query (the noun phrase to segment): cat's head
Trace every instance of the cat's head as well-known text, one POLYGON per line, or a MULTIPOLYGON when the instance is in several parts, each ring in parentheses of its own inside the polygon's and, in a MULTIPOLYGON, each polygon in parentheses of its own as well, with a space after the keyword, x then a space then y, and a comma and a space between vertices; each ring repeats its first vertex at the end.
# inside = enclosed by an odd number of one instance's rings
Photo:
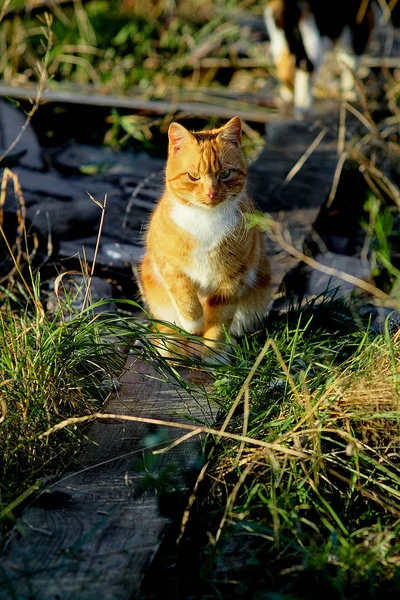
POLYGON ((168 191, 172 192, 175 198, 182 203, 209 208, 219 205, 223 202, 236 199, 244 188, 247 172, 247 165, 241 147, 241 122, 239 117, 235 117, 219 129, 206 130, 198 132, 191 132, 178 123, 172 123, 169 128, 169 148, 166 169, 166 184, 168 191))

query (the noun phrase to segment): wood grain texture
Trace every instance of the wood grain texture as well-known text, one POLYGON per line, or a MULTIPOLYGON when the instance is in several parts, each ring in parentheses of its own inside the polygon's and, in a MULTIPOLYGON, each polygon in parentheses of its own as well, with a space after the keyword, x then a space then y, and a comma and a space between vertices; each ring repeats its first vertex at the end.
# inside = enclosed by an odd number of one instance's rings
MULTIPOLYGON (((181 430, 170 431, 162 427, 155 428, 141 423, 108 421, 93 423, 88 441, 75 461, 74 467, 58 481, 45 489, 31 507, 24 511, 1 558, 0 567, 0 599, 10 598, 44 600, 129 599, 137 594, 145 569, 152 559, 169 524, 186 493, 191 471, 197 472, 201 464, 200 439, 192 439, 164 454, 154 465, 149 449, 162 439, 170 441, 185 432, 181 430), (161 488, 155 493, 154 486, 161 488)), ((107 407, 108 412, 185 422, 199 419, 203 422, 212 422, 213 414, 204 394, 199 391, 193 396, 182 393, 182 388, 140 359, 130 358, 127 363, 120 392, 112 397, 107 407)), ((182 372, 190 383, 197 374, 182 372)))

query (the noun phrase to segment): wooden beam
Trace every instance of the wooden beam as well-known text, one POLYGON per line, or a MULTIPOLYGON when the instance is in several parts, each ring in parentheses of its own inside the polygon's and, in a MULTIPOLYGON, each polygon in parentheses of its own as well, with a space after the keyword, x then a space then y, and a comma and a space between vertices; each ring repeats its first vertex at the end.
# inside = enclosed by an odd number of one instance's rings
MULTIPOLYGON (((247 122, 267 123, 277 118, 277 112, 270 109, 262 108, 242 102, 229 101, 229 106, 223 106, 223 98, 219 104, 213 103, 199 102, 156 100, 148 100, 130 96, 101 95, 89 92, 85 93, 59 90, 45 90, 40 99, 41 103, 49 102, 64 103, 120 108, 135 110, 142 110, 157 114, 165 114, 173 112, 183 112, 189 115, 206 118, 213 116, 229 120, 235 113, 247 122)), ((24 100, 30 100, 35 98, 36 88, 22 88, 4 84, 0 84, 0 96, 24 100)))
MULTIPOLYGON (((27 0, 18 5, 10 5, 5 12, 5 17, 12 17, 17 14, 24 13, 30 14, 30 13, 42 10, 54 10, 54 8, 62 5, 73 4, 75 0, 27 0)), ((88 0, 83 0, 84 2, 88 0)))

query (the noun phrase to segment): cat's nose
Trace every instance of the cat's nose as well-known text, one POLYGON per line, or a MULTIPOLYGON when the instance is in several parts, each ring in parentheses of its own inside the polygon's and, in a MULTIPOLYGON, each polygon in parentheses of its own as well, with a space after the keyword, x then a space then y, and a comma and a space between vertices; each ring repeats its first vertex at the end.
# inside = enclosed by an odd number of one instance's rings
POLYGON ((207 196, 211 197, 210 198, 210 199, 214 199, 216 195, 216 191, 212 190, 211 190, 207 192, 206 191, 207 196))

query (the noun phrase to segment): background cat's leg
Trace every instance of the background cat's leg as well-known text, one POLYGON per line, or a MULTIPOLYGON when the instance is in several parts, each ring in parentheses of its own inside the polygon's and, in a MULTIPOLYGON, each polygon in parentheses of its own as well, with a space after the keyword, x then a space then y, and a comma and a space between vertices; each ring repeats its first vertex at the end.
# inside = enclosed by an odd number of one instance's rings
POLYGON ((285 104, 289 104, 293 103, 294 94, 295 58, 289 49, 288 43, 283 29, 278 27, 276 23, 274 14, 271 6, 267 5, 264 13, 266 25, 270 39, 270 50, 272 58, 277 70, 277 76, 279 80, 279 92, 281 100, 285 104))
POLYGON ((296 69, 294 90, 295 88, 294 99, 294 106, 295 114, 299 116, 311 114, 313 106, 313 100, 312 91, 313 79, 312 74, 304 70, 298 68, 296 69))
POLYGON ((298 57, 296 61, 297 68, 296 69, 294 87, 294 104, 295 112, 299 115, 308 114, 312 113, 313 103, 312 87, 317 72, 322 62, 324 53, 324 44, 321 36, 316 24, 313 14, 309 13, 307 16, 303 16, 299 22, 298 26, 305 52, 305 58, 298 57))
POLYGON ((279 92, 280 98, 283 104, 292 104, 294 100, 295 63, 294 57, 288 52, 282 52, 276 60, 277 75, 280 81, 279 88, 279 92))
POLYGON ((354 77, 353 73, 356 73, 359 63, 359 57, 356 56, 353 47, 351 30, 346 26, 343 31, 340 39, 336 46, 336 55, 339 65, 340 71, 341 91, 345 99, 353 101, 357 99, 357 95, 354 84, 354 77))

